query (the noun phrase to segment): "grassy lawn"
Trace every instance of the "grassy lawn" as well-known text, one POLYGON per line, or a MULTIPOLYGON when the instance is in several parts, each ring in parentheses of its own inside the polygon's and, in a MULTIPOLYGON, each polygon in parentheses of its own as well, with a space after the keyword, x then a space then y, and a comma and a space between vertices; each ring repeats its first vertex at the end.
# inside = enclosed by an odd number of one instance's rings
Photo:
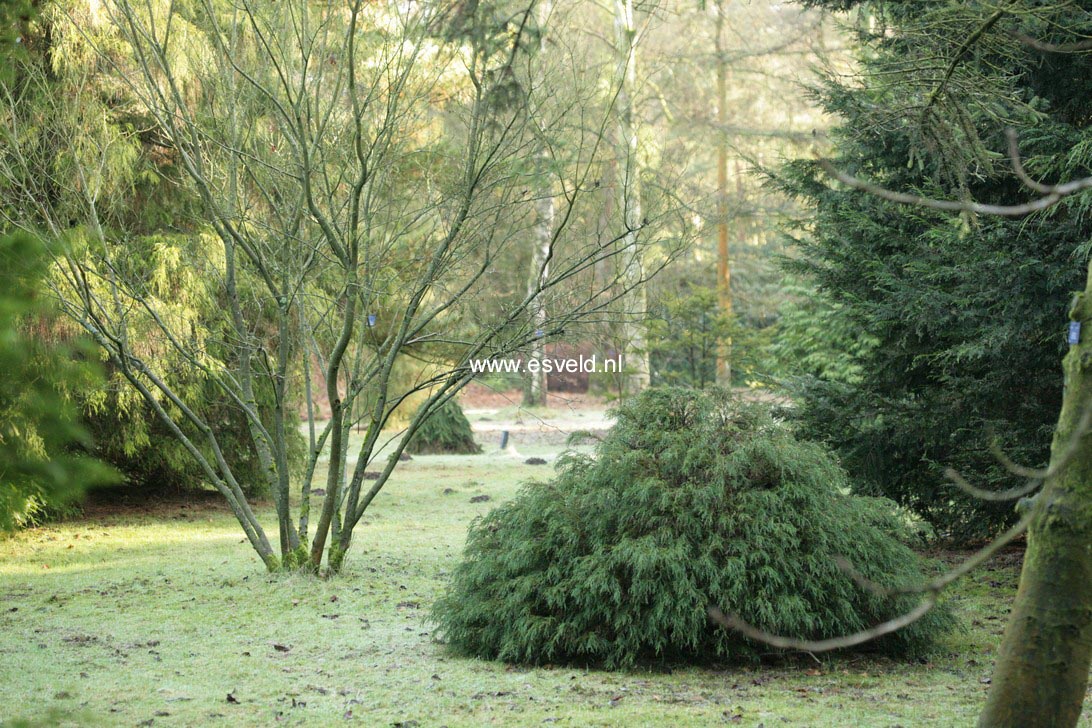
POLYGON ((402 465, 360 529, 344 575, 332 581, 265 574, 229 513, 215 501, 91 512, 83 520, 26 531, 0 544, 0 717, 13 724, 190 725, 322 725, 354 722, 377 726, 567 725, 922 726, 970 725, 985 694, 992 656, 1015 585, 1017 558, 1009 555, 963 584, 954 598, 968 630, 952 636, 935 662, 909 665, 858 657, 818 661, 805 657, 757 668, 703 669, 665 665, 622 674, 564 666, 529 669, 453 657, 433 639, 426 611, 458 557, 469 521, 514 494, 521 480, 549 475, 550 468, 487 454, 468 457, 422 456, 402 465), (490 495, 489 502, 469 502, 476 495, 490 495))

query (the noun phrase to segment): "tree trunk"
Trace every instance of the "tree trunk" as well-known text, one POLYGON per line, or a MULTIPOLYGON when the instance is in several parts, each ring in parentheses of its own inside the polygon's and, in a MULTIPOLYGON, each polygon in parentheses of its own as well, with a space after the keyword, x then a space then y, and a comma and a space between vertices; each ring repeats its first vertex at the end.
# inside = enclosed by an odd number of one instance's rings
MULTIPOLYGON (((716 203, 718 247, 717 287, 719 308, 724 316, 731 316, 732 310, 728 232, 727 187, 727 159, 728 155, 726 134, 727 114, 727 63, 723 46, 724 0, 718 0, 716 7, 715 45, 716 65, 717 119, 718 128, 716 133, 717 155, 717 194, 716 203)), ((731 386, 731 339, 726 337, 718 341, 716 364, 716 381, 723 386, 731 386)))
MULTIPOLYGON (((1092 440, 1084 434, 1077 450, 1045 484, 1041 493, 1032 501, 1033 515, 1017 596, 998 656, 989 696, 978 725, 984 728, 1036 726, 1077 726, 1085 694, 1092 654, 1092 440)), ((1086 409, 1092 405, 1092 263, 1085 292, 1077 297, 1069 317, 1088 327, 1078 344, 1072 346, 1064 361, 1065 385, 1062 408, 1052 444, 1051 459, 1054 464, 1067 449, 1086 409)))
POLYGON ((645 319, 647 315, 647 299, 643 281, 644 269, 637 241, 639 230, 643 225, 638 157, 638 139, 634 116, 634 93, 636 89, 636 53, 637 33, 632 0, 615 0, 615 26, 618 60, 617 82, 619 86, 616 104, 619 132, 619 155, 622 160, 621 204, 625 231, 622 242, 623 283, 631 291, 626 298, 622 329, 627 372, 624 393, 633 396, 650 384, 650 369, 645 332, 645 319))
MULTIPOLYGON (((553 238, 555 214, 552 179, 549 168, 550 160, 545 139, 541 139, 536 161, 539 187, 537 191, 536 210, 536 221, 533 235, 529 293, 534 297, 529 307, 534 334, 528 357, 541 363, 545 356, 545 346, 544 331, 547 319, 547 312, 541 291, 549 276, 549 256, 553 238)), ((527 406, 545 406, 548 387, 547 372, 540 367, 536 372, 526 371, 523 404, 527 406)), ((546 27, 552 7, 551 2, 541 2, 538 7, 539 44, 535 58, 540 64, 544 62, 547 49, 546 27)), ((545 134, 539 122, 535 121, 540 127, 540 133, 545 134)))
MULTIPOLYGON (((555 207, 549 184, 547 181, 539 192, 539 198, 536 204, 537 221, 535 226, 529 286, 532 293, 541 290, 549 275, 548 258, 552 242, 555 207)), ((529 358, 541 363, 545 357, 545 347, 544 330, 547 319, 547 313, 541 292, 534 294, 534 298, 529 308, 534 329, 534 338, 529 349, 529 358)), ((523 404, 527 406, 545 406, 548 388, 546 371, 540 367, 537 372, 526 371, 526 377, 523 404)), ((540 154, 540 173, 545 175, 545 152, 540 154)))

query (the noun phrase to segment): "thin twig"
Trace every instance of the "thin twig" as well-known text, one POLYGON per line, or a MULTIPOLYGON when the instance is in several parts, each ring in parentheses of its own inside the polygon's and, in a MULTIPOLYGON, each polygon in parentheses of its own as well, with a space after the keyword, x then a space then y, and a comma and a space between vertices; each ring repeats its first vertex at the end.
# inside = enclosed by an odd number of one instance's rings
POLYGON ((977 29, 963 42, 950 62, 940 83, 930 95, 922 111, 923 119, 945 90, 959 64, 974 45, 1006 14, 1006 10, 997 10, 977 29))
POLYGON ((1022 486, 1001 491, 993 491, 979 488, 971 484, 955 469, 949 467, 944 470, 945 477, 961 490, 976 498, 992 502, 1002 502, 1016 499, 1027 495, 1039 488, 1042 484, 1042 479, 1031 478, 1028 483, 1022 486))

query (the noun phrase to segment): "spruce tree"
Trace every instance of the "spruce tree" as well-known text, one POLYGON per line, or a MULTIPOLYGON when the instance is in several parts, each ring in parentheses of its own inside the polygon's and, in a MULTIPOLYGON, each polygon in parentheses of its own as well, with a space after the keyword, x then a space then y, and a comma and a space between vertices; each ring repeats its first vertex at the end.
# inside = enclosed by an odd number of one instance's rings
POLYGON ((114 471, 86 455, 90 442, 71 400, 71 393, 102 377, 92 357, 80 341, 57 342, 44 335, 56 313, 42 292, 41 280, 48 274, 50 260, 41 242, 25 234, 0 235, 0 373, 0 495, 0 533, 37 521, 44 510, 60 508, 91 485, 115 481, 114 471))
MULTIPOLYGON (((991 448, 998 447, 1018 463, 1044 465, 1063 390, 1058 362, 1064 352, 1068 292, 1080 288, 1092 227, 1087 199, 1068 200, 1045 213, 1017 219, 950 214, 899 204, 831 184, 813 160, 798 160, 779 173, 780 185, 804 203, 808 221, 796 237, 800 254, 789 266, 812 279, 834 316, 872 341, 854 353, 860 377, 848 382, 818 377, 801 378, 799 413, 807 432, 835 446, 861 491, 888 496, 928 517, 944 536, 960 539, 984 536, 1015 518, 1011 504, 985 502, 963 494, 944 479, 944 468, 953 467, 983 488, 1001 489, 1022 484, 1002 466, 991 448)), ((1050 182, 1089 175, 1092 145, 1087 123, 1092 113, 1092 64, 1087 53, 1044 53, 1026 40, 1081 37, 1089 33, 1088 2, 1064 9, 1017 1, 1000 10, 986 3, 880 2, 857 9, 860 75, 850 80, 827 74, 815 92, 824 109, 842 119, 831 134, 834 149, 826 153, 838 168, 891 189, 937 197, 958 196, 1007 205, 1031 195, 1014 174, 1007 154, 1006 127, 1017 130, 1025 165, 1032 177, 1050 182)), ((859 2, 807 2, 830 9, 847 9, 859 2)))

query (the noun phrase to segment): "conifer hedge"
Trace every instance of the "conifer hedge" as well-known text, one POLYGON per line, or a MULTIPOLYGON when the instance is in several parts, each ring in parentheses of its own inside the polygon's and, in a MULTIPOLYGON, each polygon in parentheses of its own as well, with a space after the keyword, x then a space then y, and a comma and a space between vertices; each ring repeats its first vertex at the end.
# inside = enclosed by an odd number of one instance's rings
MULTIPOLYGON (((767 631, 803 638, 825 638, 856 631, 901 613, 916 604, 915 597, 883 597, 859 587, 835 564, 844 555, 868 578, 888 586, 918 583, 931 566, 906 546, 912 529, 890 500, 850 495, 848 479, 834 458, 819 444, 799 441, 762 406, 743 403, 722 392, 667 389, 647 391, 616 410, 617 423, 592 456, 568 454, 553 481, 528 484, 512 499, 472 525, 462 563, 433 610, 433 619, 449 645, 463 654, 520 663, 581 662, 622 669, 647 658, 702 661, 750 661, 771 650, 711 624, 705 612, 712 603, 767 631)), ((916 623, 869 646, 892 654, 919 655, 954 624, 951 613, 940 607, 916 623)))

